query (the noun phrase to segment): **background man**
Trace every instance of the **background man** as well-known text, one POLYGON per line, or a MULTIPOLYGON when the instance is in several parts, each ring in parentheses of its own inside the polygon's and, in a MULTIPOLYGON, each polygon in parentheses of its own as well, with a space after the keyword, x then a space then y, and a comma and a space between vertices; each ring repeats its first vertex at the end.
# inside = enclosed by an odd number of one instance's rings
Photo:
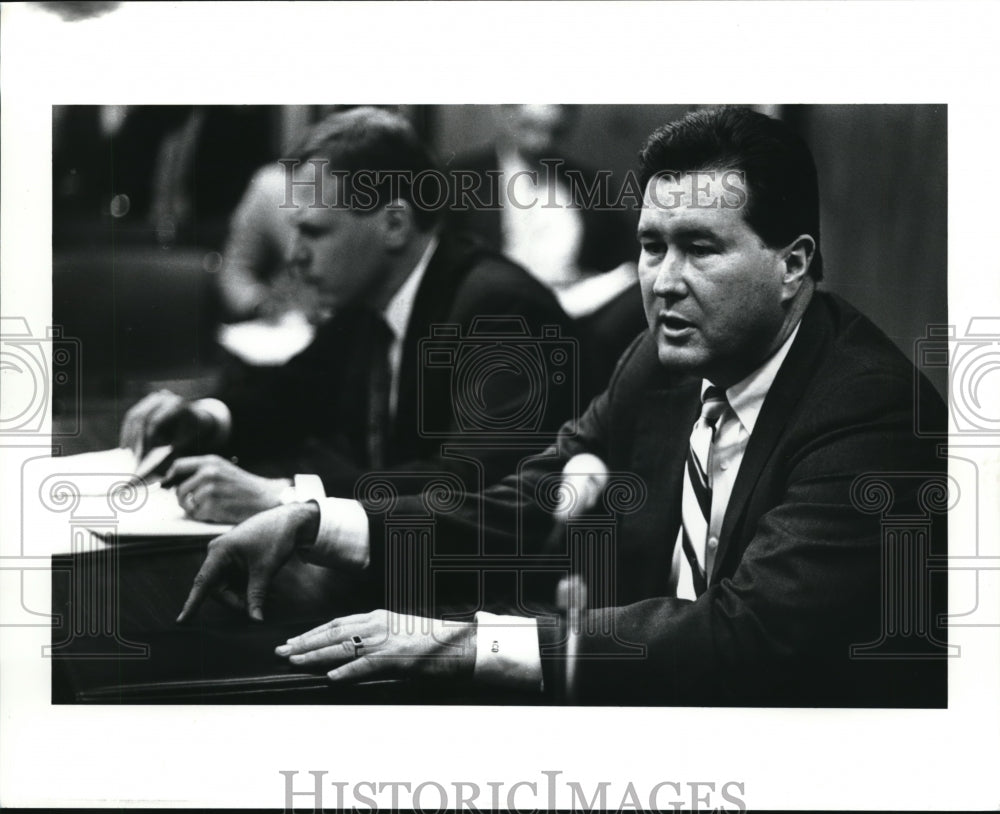
POLYGON ((480 453, 476 464, 441 457, 441 444, 463 440, 454 416, 455 387, 474 387, 462 396, 474 399, 484 420, 516 415, 527 400, 540 398, 543 409, 534 429, 551 437, 573 411, 575 381, 568 365, 563 386, 549 389, 549 376, 534 382, 522 370, 500 367, 482 381, 458 386, 447 374, 422 382, 418 341, 431 335, 432 325, 459 325, 459 337, 467 337, 477 316, 518 316, 534 338, 548 325, 569 336, 567 320, 551 292, 518 267, 480 245, 445 233, 439 226, 441 206, 426 205, 409 181, 435 164, 406 119, 381 109, 357 108, 323 120, 297 152, 296 193, 294 261, 314 290, 318 307, 331 315, 308 348, 280 368, 242 368, 230 377, 217 399, 188 402, 166 391, 151 395, 128 411, 121 432, 121 444, 137 449, 169 442, 185 452, 212 451, 222 454, 178 459, 167 473, 165 485, 176 485, 182 507, 196 519, 233 522, 290 500, 329 495, 353 495, 357 477, 370 470, 453 470, 475 488, 507 473, 525 453, 501 442, 480 453), (322 483, 299 478, 295 487, 288 478, 298 473, 318 475, 322 483), (256 475, 237 466, 227 456, 234 456, 256 475), (368 174, 363 190, 359 174, 368 174))
POLYGON ((458 205, 448 216, 459 229, 476 234, 493 247, 502 251, 552 288, 560 288, 578 282, 582 277, 611 270, 624 263, 634 263, 634 214, 611 209, 608 205, 584 206, 580 199, 580 184, 593 185, 597 173, 567 161, 563 145, 578 113, 573 105, 537 104, 531 105, 499 105, 493 109, 497 130, 496 142, 492 147, 458 156, 447 164, 450 171, 460 170, 475 174, 477 184, 462 183, 455 191, 457 204, 467 201, 460 188, 464 186, 471 193, 467 200, 497 201, 497 206, 458 205), (577 176, 575 184, 568 181, 567 171, 577 176), (526 206, 527 202, 539 200, 544 206, 526 206))
MULTIPOLYGON (((926 552, 945 553, 944 522, 935 523, 927 539, 905 538, 898 556, 914 564, 900 590, 911 602, 908 622, 888 631, 894 594, 881 517, 857 486, 872 473, 894 494, 893 512, 905 517, 927 512, 926 488, 945 489, 945 465, 932 442, 914 435, 914 418, 945 431, 944 405, 928 385, 914 389, 914 370, 886 336, 842 299, 815 290, 822 276, 816 171, 808 148, 784 124, 748 110, 723 108, 696 112, 653 133, 642 154, 645 201, 639 225, 640 277, 649 329, 628 348, 608 386, 575 425, 565 427, 553 449, 453 512, 437 516, 437 534, 471 550, 481 542, 520 536, 525 549, 538 552, 553 528, 552 506, 543 499, 545 479, 580 467, 581 455, 596 456, 613 473, 628 472, 642 483, 646 500, 618 520, 613 569, 583 575, 605 593, 592 601, 577 646, 576 688, 582 701, 625 703, 858 706, 943 706, 947 700, 940 613, 946 608, 943 584, 931 584, 922 568, 926 552), (890 641, 879 659, 852 658, 851 646, 890 641)), ((277 648, 299 667, 330 669, 336 679, 365 677, 398 669, 465 674, 527 686, 558 685, 551 648, 563 633, 558 627, 508 623, 480 612, 477 620, 408 631, 392 613, 380 612, 335 620, 277 648)), ((344 507, 302 505, 263 515, 214 543, 180 617, 185 620, 207 593, 236 572, 247 574, 250 613, 259 615, 268 576, 298 548, 305 556, 334 565, 386 569, 386 530, 375 506, 357 535, 326 534, 344 507)))

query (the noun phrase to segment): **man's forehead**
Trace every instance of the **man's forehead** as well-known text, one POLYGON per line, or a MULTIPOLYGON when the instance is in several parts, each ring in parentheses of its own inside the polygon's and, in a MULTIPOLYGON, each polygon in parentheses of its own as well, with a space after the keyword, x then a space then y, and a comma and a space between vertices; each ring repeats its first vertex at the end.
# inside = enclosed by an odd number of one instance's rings
POLYGON ((339 177, 330 165, 316 158, 298 165, 294 170, 293 201, 298 208, 307 208, 314 212, 322 211, 314 204, 321 203, 328 207, 340 204, 343 197, 343 179, 339 177))
POLYGON ((647 184, 644 194, 644 208, 659 209, 691 208, 696 209, 737 209, 744 205, 748 196, 745 175, 742 171, 731 169, 709 169, 678 173, 662 173, 653 176, 647 184))

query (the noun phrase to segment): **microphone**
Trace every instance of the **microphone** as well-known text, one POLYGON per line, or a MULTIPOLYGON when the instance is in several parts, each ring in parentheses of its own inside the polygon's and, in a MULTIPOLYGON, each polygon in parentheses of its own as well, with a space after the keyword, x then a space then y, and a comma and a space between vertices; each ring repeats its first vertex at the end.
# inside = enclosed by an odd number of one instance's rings
MULTIPOLYGON (((553 513, 559 537, 565 534, 566 525, 572 518, 588 512, 596 506, 609 479, 608 469, 605 463, 595 455, 587 453, 574 456, 568 461, 563 470, 558 504, 553 513)), ((575 686, 584 615, 587 605, 587 592, 584 580, 580 574, 571 573, 559 581, 556 591, 556 604, 564 623, 566 642, 563 658, 557 671, 557 694, 559 703, 576 704, 575 686)))

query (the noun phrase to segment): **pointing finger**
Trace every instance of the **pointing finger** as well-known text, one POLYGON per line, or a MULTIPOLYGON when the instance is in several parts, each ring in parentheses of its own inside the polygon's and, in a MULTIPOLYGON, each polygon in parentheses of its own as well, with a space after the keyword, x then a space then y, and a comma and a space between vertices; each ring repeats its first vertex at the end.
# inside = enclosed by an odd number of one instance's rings
POLYGON ((217 548, 210 548, 205 560, 193 581, 192 587, 176 622, 185 623, 197 610, 203 602, 205 598, 222 580, 226 565, 226 556, 217 548))

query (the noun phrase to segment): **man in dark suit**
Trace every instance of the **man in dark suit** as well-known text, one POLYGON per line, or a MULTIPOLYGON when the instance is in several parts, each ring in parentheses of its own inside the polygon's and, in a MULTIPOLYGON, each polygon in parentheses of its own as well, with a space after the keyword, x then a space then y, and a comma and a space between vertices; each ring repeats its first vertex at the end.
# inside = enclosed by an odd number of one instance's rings
MULTIPOLYGON (((477 620, 408 628, 388 610, 334 620, 277 648, 298 667, 327 669, 334 680, 355 679, 398 670, 461 675, 527 687, 559 688, 566 680, 557 668, 571 654, 573 699, 603 703, 848 706, 943 706, 947 703, 943 587, 930 578, 929 557, 945 554, 946 469, 934 440, 914 435, 915 421, 945 430, 945 411, 940 399, 884 334, 843 300, 815 290, 822 276, 816 171, 808 147, 783 124, 746 109, 700 110, 655 132, 643 152, 644 208, 639 222, 640 274, 649 328, 624 354, 605 393, 561 433, 555 446, 503 482, 435 517, 437 538, 467 552, 517 539, 526 553, 553 553, 545 541, 555 538, 588 587, 588 610, 572 623, 567 646, 565 626, 477 613, 477 620), (567 526, 586 529, 594 494, 606 487, 605 503, 616 513, 613 535, 598 521, 590 540, 552 536, 554 517, 573 514, 550 493, 558 481, 582 503, 567 526)), ((384 507, 369 503, 366 528, 348 544, 328 538, 327 507, 301 506, 258 518, 214 543, 181 618, 240 563, 250 570, 250 605, 259 609, 267 574, 295 552, 333 566, 359 565, 378 573, 393 567, 397 550, 384 507)), ((402 497, 392 511, 402 516, 416 507, 402 497)))
POLYGON ((180 504, 196 519, 234 522, 284 502, 325 495, 353 497, 356 480, 368 470, 451 471, 471 488, 480 488, 507 473, 533 446, 540 450, 575 410, 574 356, 568 321, 550 291, 496 252, 440 229, 440 207, 422 199, 412 179, 435 168, 428 151, 404 117, 382 110, 360 107, 323 120, 297 152, 296 176, 287 183, 297 236, 292 259, 314 291, 318 308, 330 314, 309 347, 282 367, 237 367, 215 399, 187 402, 170 393, 155 393, 129 411, 122 429, 122 444, 136 449, 170 441, 189 452, 210 450, 213 454, 175 460, 164 482, 176 485, 180 504), (461 366, 485 349, 501 362, 478 378, 463 377, 461 366), (567 351, 561 365, 551 362, 553 345, 567 351), (421 342, 431 340, 438 357, 427 360, 421 342))

